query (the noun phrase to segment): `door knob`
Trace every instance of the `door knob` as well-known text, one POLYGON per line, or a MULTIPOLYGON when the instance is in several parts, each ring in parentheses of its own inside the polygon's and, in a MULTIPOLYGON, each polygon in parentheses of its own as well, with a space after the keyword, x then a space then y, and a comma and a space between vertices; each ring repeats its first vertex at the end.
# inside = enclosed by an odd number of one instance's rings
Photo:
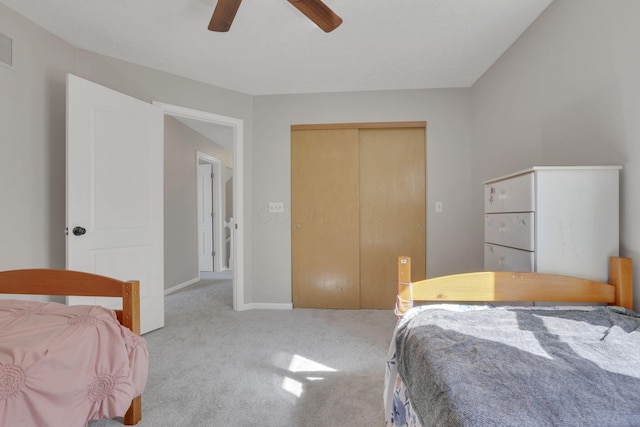
POLYGON ((301 227, 300 224, 295 224, 293 227, 294 231, 296 231, 300 230, 301 227))
POLYGON ((75 226, 72 231, 75 236, 81 236, 85 234, 86 233, 86 229, 82 227, 78 226, 75 226))
POLYGON ((417 226, 417 230, 422 232, 423 230, 424 232, 424 226, 422 224, 418 224, 417 226))

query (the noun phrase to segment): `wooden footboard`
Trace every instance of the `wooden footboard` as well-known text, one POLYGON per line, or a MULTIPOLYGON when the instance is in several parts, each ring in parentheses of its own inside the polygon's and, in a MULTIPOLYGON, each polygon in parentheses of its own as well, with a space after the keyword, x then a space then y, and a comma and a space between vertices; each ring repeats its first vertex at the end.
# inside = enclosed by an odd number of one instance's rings
MULTIPOLYGON (((25 269, 0 272, 0 293, 11 294, 19 294, 65 296, 121 297, 123 310, 115 310, 119 322, 136 334, 140 334, 140 296, 139 281, 129 281, 125 282, 104 276, 89 273, 66 270, 46 269, 25 269)), ((129 409, 124 417, 124 425, 136 425, 141 419, 141 395, 133 399, 129 409)))
POLYGON ((481 302, 485 301, 508 302, 530 301, 541 302, 563 302, 604 303, 622 306, 633 310, 632 260, 628 258, 610 257, 610 283, 605 283, 573 277, 552 274, 521 272, 478 272, 439 277, 411 283, 411 261, 409 257, 400 256, 398 260, 398 275, 396 312, 399 317, 412 306, 414 301, 465 302, 481 302))

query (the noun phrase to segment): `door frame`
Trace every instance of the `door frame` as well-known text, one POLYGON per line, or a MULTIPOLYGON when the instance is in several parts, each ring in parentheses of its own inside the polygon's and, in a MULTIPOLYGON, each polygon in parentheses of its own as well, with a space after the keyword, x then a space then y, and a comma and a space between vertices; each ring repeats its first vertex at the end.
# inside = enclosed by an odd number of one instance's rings
POLYGON ((234 235, 234 241, 233 296, 233 310, 240 311, 249 309, 244 301, 244 279, 245 275, 244 254, 244 232, 243 228, 244 220, 244 140, 243 131, 244 121, 240 119, 181 106, 160 102, 153 100, 152 104, 157 106, 168 116, 187 118, 229 127, 233 129, 234 140, 233 155, 234 180, 233 193, 233 215, 235 226, 233 231, 234 235))
MULTIPOLYGON (((212 241, 213 250, 215 254, 213 258, 213 272, 219 272, 224 269, 223 260, 226 259, 224 240, 225 233, 224 232, 225 193, 224 182, 222 172, 222 163, 219 159, 199 151, 196 151, 196 168, 203 163, 210 164, 215 178, 212 178, 212 208, 215 213, 212 228, 212 241)), ((198 184, 196 180, 196 189, 198 184)))

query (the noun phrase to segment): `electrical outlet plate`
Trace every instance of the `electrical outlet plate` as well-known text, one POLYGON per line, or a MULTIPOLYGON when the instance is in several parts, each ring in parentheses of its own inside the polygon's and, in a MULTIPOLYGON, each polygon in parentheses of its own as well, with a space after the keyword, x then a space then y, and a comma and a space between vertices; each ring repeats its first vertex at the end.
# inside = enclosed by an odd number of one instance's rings
POLYGON ((272 214, 279 213, 283 213, 284 211, 284 206, 282 202, 270 202, 268 207, 269 213, 274 213, 272 214))

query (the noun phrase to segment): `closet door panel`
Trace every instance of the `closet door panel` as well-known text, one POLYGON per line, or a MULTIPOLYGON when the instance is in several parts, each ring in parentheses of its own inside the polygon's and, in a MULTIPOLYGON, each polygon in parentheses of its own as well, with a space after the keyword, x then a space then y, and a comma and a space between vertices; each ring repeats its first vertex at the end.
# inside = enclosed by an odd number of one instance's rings
POLYGON ((426 278, 426 144, 424 128, 404 129, 361 129, 359 134, 360 162, 360 308, 392 309, 395 304, 397 272, 397 257, 402 254, 412 258, 412 279, 419 280, 426 278))
POLYGON ((292 290, 294 308, 359 308, 359 218, 358 133, 357 129, 336 130, 295 130, 291 132, 292 214, 292 290))

